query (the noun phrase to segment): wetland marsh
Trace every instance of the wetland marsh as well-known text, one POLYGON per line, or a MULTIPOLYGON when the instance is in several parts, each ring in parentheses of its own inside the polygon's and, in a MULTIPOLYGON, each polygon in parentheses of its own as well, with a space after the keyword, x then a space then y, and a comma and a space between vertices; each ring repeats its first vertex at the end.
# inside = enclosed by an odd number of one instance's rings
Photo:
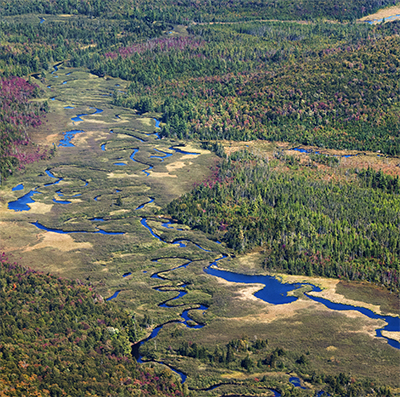
MULTIPOLYGON (((54 145, 58 148, 51 159, 34 164, 11 177, 2 188, 0 207, 0 236, 3 248, 22 265, 89 283, 107 300, 126 309, 136 316, 148 316, 147 331, 150 335, 136 345, 136 356, 140 362, 164 363, 174 370, 188 386, 202 395, 218 395, 225 391, 242 392, 247 376, 271 376, 278 385, 293 381, 293 373, 301 373, 305 378, 323 364, 327 373, 351 372, 363 378, 373 370, 380 374, 381 380, 395 388, 400 388, 396 375, 400 344, 394 340, 400 331, 397 320, 378 338, 374 331, 384 328, 387 318, 398 318, 395 305, 387 307, 383 317, 378 306, 372 306, 368 300, 352 296, 352 305, 362 309, 344 308, 345 300, 332 280, 301 276, 276 278, 260 273, 260 257, 255 253, 235 257, 231 249, 202 232, 177 223, 160 211, 172 200, 191 190, 194 183, 207 179, 213 171, 209 167, 217 161, 214 154, 194 143, 184 146, 182 142, 158 137, 157 130, 160 126, 158 114, 140 115, 133 110, 112 105, 111 98, 116 86, 124 91, 126 82, 118 79, 100 78, 82 69, 72 69, 58 64, 57 73, 71 75, 68 84, 55 84, 57 75, 52 74, 42 83, 42 89, 51 101, 48 121, 35 135, 36 141, 54 145), (238 339, 247 334, 249 340, 268 339, 270 348, 284 347, 297 356, 308 350, 308 367, 292 366, 290 374, 260 366, 259 373, 252 375, 208 364, 175 353, 182 343, 190 341, 210 348, 226 344, 233 339, 238 339), (268 287, 268 293, 273 292, 274 299, 264 299, 260 294, 266 279, 277 285, 268 287), (330 291, 334 307, 323 296, 324 291, 330 291)), ((260 360, 259 353, 253 352, 253 361, 260 360)), ((310 391, 320 391, 309 384, 310 391)))

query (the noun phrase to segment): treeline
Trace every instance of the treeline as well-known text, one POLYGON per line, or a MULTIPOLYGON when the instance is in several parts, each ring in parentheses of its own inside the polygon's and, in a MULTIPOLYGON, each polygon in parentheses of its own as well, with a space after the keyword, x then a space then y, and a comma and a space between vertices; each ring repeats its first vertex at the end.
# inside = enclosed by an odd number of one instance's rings
POLYGON ((91 58, 95 64, 100 56, 91 54, 121 46, 129 46, 139 40, 160 35, 167 27, 163 24, 152 24, 148 22, 135 19, 125 21, 105 20, 107 19, 95 20, 83 18, 72 18, 67 21, 48 21, 39 25, 39 21, 35 24, 8 21, 0 23, 0 73, 6 76, 26 76, 32 73, 38 73, 48 70, 53 63, 72 59, 71 66, 76 67, 88 65, 91 58))
MULTIPOLYGON (((290 60, 303 61, 311 59, 324 49, 344 45, 355 45, 361 40, 366 40, 373 29, 366 25, 339 25, 327 24, 305 25, 290 23, 267 22, 269 23, 246 23, 234 25, 191 26, 187 30, 189 36, 154 39, 142 44, 105 53, 97 62, 102 71, 115 77, 125 78, 132 81, 127 102, 131 102, 139 95, 146 94, 153 97, 155 105, 160 105, 161 94, 167 94, 181 88, 185 89, 189 79, 216 76, 222 77, 229 73, 237 74, 265 70, 280 70, 281 66, 290 60), (168 46, 164 45, 167 40, 168 46), (170 84, 165 84, 171 80, 170 84)), ((88 67, 96 71, 94 60, 89 62, 88 67)))
POLYGON ((146 47, 126 48, 89 61, 88 65, 97 73, 103 73, 133 81, 126 96, 116 94, 114 104, 135 108, 141 111, 156 110, 163 113, 163 136, 182 139, 208 139, 247 140, 260 139, 290 142, 329 148, 377 151, 393 155, 400 154, 400 139, 397 133, 400 127, 399 107, 400 55, 399 22, 376 28, 362 27, 303 26, 258 24, 229 27, 195 27, 188 39, 169 39, 169 46, 163 46, 164 39, 148 43, 146 47))
POLYGON ((17 168, 38 160, 43 159, 47 157, 47 150, 37 147, 33 147, 26 130, 31 127, 38 127, 41 123, 41 119, 46 108, 45 104, 36 104, 29 101, 38 95, 39 90, 38 86, 30 83, 19 77, 11 77, 0 79, 0 183, 3 178, 8 176, 17 168))
POLYGON ((305 0, 301 1, 281 0, 273 0, 263 1, 257 0, 250 2, 243 0, 219 0, 211 2, 194 3, 187 0, 182 0, 172 4, 168 2, 157 0, 150 0, 144 3, 136 0, 40 0, 33 1, 28 0, 0 0, 0 15, 16 15, 30 13, 59 14, 80 14, 97 17, 102 16, 117 18, 137 17, 154 21, 181 22, 188 21, 202 22, 217 21, 235 21, 249 19, 311 20, 317 18, 328 18, 341 21, 351 21, 373 12, 380 8, 393 4, 393 0, 305 0))
POLYGON ((182 388, 170 371, 158 373, 149 367, 141 368, 130 355, 131 343, 137 341, 143 334, 133 318, 112 304, 104 302, 103 298, 78 280, 76 282, 38 273, 33 270, 10 264, 6 255, 2 253, 0 267, 0 313, 2 320, 0 324, 0 388, 2 396, 61 396, 66 395, 79 397, 84 395, 103 396, 109 395, 130 396, 142 393, 155 396, 183 396, 182 388))
POLYGON ((301 171, 288 174, 272 168, 265 160, 246 152, 238 152, 222 161, 212 178, 179 199, 173 201, 166 207, 166 211, 181 222, 210 234, 226 243, 230 247, 241 253, 262 246, 266 254, 264 265, 266 269, 296 274, 314 275, 355 280, 366 280, 384 285, 391 290, 399 290, 400 243, 399 234, 400 214, 399 179, 369 169, 356 174, 347 181, 338 175, 339 182, 328 182, 317 172, 301 171))
MULTIPOLYGON (((208 365, 241 371, 245 370, 250 373, 277 371, 294 372, 301 374, 304 380, 322 389, 327 393, 337 396, 359 396, 368 394, 385 397, 392 396, 391 388, 377 385, 367 379, 355 379, 348 374, 341 373, 335 376, 322 374, 313 370, 310 366, 311 357, 309 353, 298 355, 279 347, 273 348, 268 348, 268 340, 255 339, 251 341, 245 334, 239 339, 230 341, 224 346, 216 346, 210 349, 195 343, 183 342, 176 351, 176 355, 195 358, 208 365)), ((282 395, 289 392, 283 384, 276 387, 282 395)), ((261 379, 255 378, 256 382, 270 382, 271 378, 264 375, 261 379)))

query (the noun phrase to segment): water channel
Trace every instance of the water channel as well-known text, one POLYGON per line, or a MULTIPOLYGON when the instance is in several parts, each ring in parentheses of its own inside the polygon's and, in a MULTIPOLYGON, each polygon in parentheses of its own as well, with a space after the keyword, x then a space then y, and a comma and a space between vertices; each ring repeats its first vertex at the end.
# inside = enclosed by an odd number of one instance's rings
MULTIPOLYGON (((310 299, 323 305, 329 309, 339 311, 354 310, 372 319, 380 319, 387 323, 384 327, 376 329, 376 336, 387 340, 388 345, 400 350, 400 343, 395 340, 382 335, 382 331, 400 331, 400 319, 396 317, 378 315, 370 310, 365 308, 330 302, 329 300, 313 295, 313 292, 321 292, 320 288, 314 285, 303 283, 287 284, 274 277, 265 275, 249 275, 235 273, 219 269, 218 262, 222 261, 228 256, 222 255, 202 270, 210 276, 221 278, 229 282, 245 284, 261 284, 265 286, 254 294, 257 298, 274 305, 284 305, 295 301, 299 298, 292 296, 288 296, 288 292, 298 289, 306 285, 311 286, 311 291, 304 294, 310 299)), ((162 242, 184 248, 190 243, 199 249, 207 252, 211 251, 188 239, 177 239, 169 242, 162 238, 148 223, 148 218, 142 217, 140 222, 149 232, 155 238, 162 242)), ((125 231, 105 231, 96 227, 94 231, 75 230, 69 231, 47 227, 39 222, 30 222, 38 229, 59 234, 88 233, 110 235, 124 235, 125 231)), ((36 187, 18 199, 8 203, 8 209, 16 211, 30 211, 29 204, 34 203, 33 196, 40 193, 36 187)), ((155 287, 156 291, 163 292, 177 291, 177 296, 160 303, 159 307, 166 308, 175 307, 178 300, 187 294, 186 288, 188 284, 183 284, 177 287, 155 287)), ((180 315, 182 320, 171 321, 181 323, 189 328, 198 329, 206 326, 192 320, 189 315, 191 310, 207 311, 207 307, 203 305, 194 305, 197 306, 184 309, 180 315)), ((175 154, 192 155, 200 155, 200 153, 186 151, 178 147, 172 146, 168 148, 173 154, 156 148, 153 149, 158 155, 153 155, 149 157, 158 159, 162 162, 175 154)), ((143 362, 140 352, 140 347, 145 343, 155 338, 163 328, 165 324, 161 324, 154 328, 149 336, 135 345, 132 350, 138 362, 143 362)), ((72 130, 63 133, 64 137, 59 143, 60 148, 74 147, 71 141, 77 134, 84 133, 84 130, 72 130)), ((153 274, 150 277, 162 280, 168 280, 164 274, 186 267, 192 262, 187 258, 185 264, 153 274)), ((144 164, 147 168, 140 171, 148 175, 153 166, 136 160, 135 156, 141 148, 135 148, 129 158, 132 162, 144 164)), ((96 110, 92 114, 79 114, 70 119, 74 122, 83 122, 82 118, 102 113, 103 109, 91 108, 96 110)), ((48 177, 57 180, 51 183, 44 184, 42 188, 58 184, 64 178, 58 178, 49 170, 44 170, 48 177)), ((174 229, 173 222, 164 220, 160 224, 163 228, 174 229)), ((139 210, 154 202, 155 198, 149 197, 149 200, 138 206, 135 210, 139 210)), ((123 290, 117 290, 114 294, 107 298, 107 301, 116 299, 123 290)), ((302 387, 299 379, 294 377, 289 381, 297 387, 302 387)), ((186 375, 173 368, 169 367, 180 376, 182 383, 186 380, 186 375)), ((57 200, 53 198, 53 202, 60 204, 71 204, 70 200, 57 200)), ((25 186, 21 183, 14 187, 13 191, 23 190, 25 186)), ((94 218, 89 219, 94 222, 103 222, 104 218, 94 218)), ((311 152, 299 148, 295 148, 291 150, 310 153, 311 152)), ((106 151, 106 142, 101 145, 101 151, 106 151)), ((127 277, 132 274, 129 272, 122 275, 122 277, 127 277)), ((156 128, 160 128, 158 120, 154 119, 156 123, 156 128)), ((113 164, 127 166, 127 163, 115 163, 113 164)), ((65 110, 74 108, 66 105, 65 110)), ((58 190, 58 196, 63 197, 62 193, 58 190)), ((206 390, 218 387, 217 384, 206 390)), ((93 200, 97 200, 101 196, 96 196, 93 200)), ((176 227, 176 231, 184 229, 176 227)), ((273 391, 277 397, 278 392, 273 391)), ((56 65, 55 71, 59 70, 56 65)))

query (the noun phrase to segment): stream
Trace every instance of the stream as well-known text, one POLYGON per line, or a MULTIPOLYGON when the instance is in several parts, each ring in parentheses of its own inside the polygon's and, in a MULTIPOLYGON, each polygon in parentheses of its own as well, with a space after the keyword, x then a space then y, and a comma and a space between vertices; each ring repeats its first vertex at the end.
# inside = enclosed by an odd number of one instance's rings
MULTIPOLYGON (((400 349, 400 343, 395 340, 382 335, 382 331, 400 331, 400 319, 396 317, 379 315, 368 309, 333 302, 313 295, 313 293, 322 291, 318 286, 305 283, 285 284, 275 277, 264 275, 249 275, 236 273, 220 269, 217 264, 228 256, 222 255, 202 270, 209 276, 221 278, 229 282, 249 284, 260 284, 264 286, 254 294, 257 298, 274 305, 282 305, 297 301, 297 297, 288 295, 288 293, 304 286, 311 286, 311 291, 304 293, 307 298, 322 304, 329 309, 337 311, 351 310, 356 311, 372 319, 379 319, 384 321, 386 325, 375 330, 377 337, 386 339, 387 343, 394 348, 400 349)), ((140 353, 140 348, 144 343, 154 339, 167 323, 180 323, 189 328, 198 329, 206 325, 192 321, 189 315, 190 310, 207 311, 208 307, 199 304, 185 309, 180 314, 181 319, 173 320, 155 327, 147 338, 133 345, 132 353, 140 364, 144 362, 140 353)), ((8 203, 8 209, 15 211, 27 211, 31 209, 28 204, 34 203, 33 196, 40 193, 37 189, 52 186, 61 182, 63 178, 55 176, 48 168, 44 173, 55 181, 34 188, 17 199, 8 203)), ((157 286, 153 288, 159 292, 167 292, 176 291, 177 295, 158 304, 158 306, 167 310, 184 304, 179 305, 179 300, 187 294, 186 288, 188 284, 182 284, 178 286, 157 286)), ((146 217, 141 217, 140 224, 145 227, 154 238, 164 243, 183 248, 190 244, 206 252, 212 252, 193 241, 186 239, 176 239, 172 241, 167 241, 150 226, 146 217)), ((38 229, 60 234, 87 233, 109 235, 124 235, 125 231, 106 231, 94 225, 94 230, 81 230, 67 231, 60 229, 50 228, 36 221, 30 223, 38 229)), ((182 148, 172 146, 168 148, 173 154, 156 148, 152 149, 158 154, 149 157, 160 160, 157 164, 176 154, 191 155, 197 156, 201 153, 186 151, 182 148)), ((57 145, 62 148, 69 148, 74 147, 72 140, 77 134, 85 133, 83 130, 74 129, 63 133, 64 137, 57 145)), ((152 274, 150 278, 168 281, 167 277, 162 275, 188 266, 192 261, 188 258, 183 258, 187 261, 182 265, 152 274)), ((129 158, 133 163, 140 163, 147 167, 141 171, 148 177, 153 166, 134 159, 140 148, 134 148, 129 158)), ((81 113, 70 119, 75 123, 84 121, 83 117, 88 117, 102 113, 102 109, 90 107, 96 111, 89 114, 81 113)), ((157 224, 168 229, 185 230, 181 228, 171 226, 174 222, 163 220, 157 224)), ((158 362, 167 366, 181 377, 181 383, 185 382, 187 375, 164 363, 158 362)), ((136 207, 135 212, 154 202, 154 197, 148 197, 147 201, 136 207)), ((299 378, 293 377, 288 380, 296 387, 302 387, 299 378)), ((73 203, 68 200, 59 200, 52 198, 53 203, 65 205, 73 203)), ((105 300, 110 301, 117 298, 123 290, 118 290, 105 300)), ((14 187, 13 191, 24 191, 24 184, 20 183, 14 187)), ((94 218, 88 219, 93 222, 104 222, 104 218, 94 218)), ((113 163, 117 166, 128 166, 129 160, 127 162, 113 163)), ((106 143, 101 143, 101 152, 106 152, 106 143)), ((311 152, 300 148, 292 148, 297 151, 309 153, 311 152)), ((160 122, 155 118, 155 128, 160 128, 160 122)), ((58 78, 54 73, 58 68, 59 64, 54 66, 53 76, 58 78)), ((206 389, 211 390, 223 384, 218 384, 206 389)), ((63 198, 63 193, 58 189, 57 195, 63 198)), ((127 277, 133 273, 123 273, 122 277, 127 277)), ((65 106, 66 110, 75 109, 71 106, 65 106)), ((281 395, 277 392, 272 390, 277 397, 281 395)), ((79 197, 79 193, 69 197, 79 197)), ((93 198, 96 202, 100 195, 93 198)), ((157 132, 155 132, 156 137, 160 138, 157 132)), ((353 155, 342 156, 349 157, 353 155)), ((136 138, 143 142, 140 138, 136 138)))

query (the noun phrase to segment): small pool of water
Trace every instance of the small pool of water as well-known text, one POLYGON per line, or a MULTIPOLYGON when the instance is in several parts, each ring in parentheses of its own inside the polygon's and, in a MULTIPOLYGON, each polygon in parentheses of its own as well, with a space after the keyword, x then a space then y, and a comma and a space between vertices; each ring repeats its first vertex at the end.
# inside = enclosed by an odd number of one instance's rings
POLYGON ((114 163, 114 165, 121 166, 126 166, 127 164, 120 162, 118 163, 114 163))
POLYGON ((133 273, 129 272, 122 275, 123 278, 124 276, 124 278, 129 276, 133 273))
POLYGON ((296 387, 298 387, 302 389, 306 389, 306 387, 302 386, 301 383, 301 379, 297 377, 290 377, 288 381, 296 387))
POLYGON ((74 109, 74 107, 72 106, 65 106, 64 109, 74 109))
POLYGON ((13 190, 11 191, 16 191, 23 190, 24 188, 23 184, 19 184, 17 185, 11 189, 13 190))
POLYGON ((189 155, 201 155, 199 154, 201 153, 191 152, 184 151, 178 148, 170 147, 169 149, 174 151, 178 153, 189 155))
POLYGON ((29 192, 23 196, 14 201, 9 202, 8 205, 8 209, 16 211, 16 212, 21 211, 28 211, 32 209, 28 206, 28 204, 36 202, 31 197, 35 194, 40 194, 40 192, 38 192, 34 189, 29 192))
POLYGON ((117 290, 113 295, 106 299, 106 301, 109 301, 116 298, 119 294, 121 291, 122 290, 117 290))
POLYGON ((106 150, 106 144, 102 144, 101 146, 101 150, 104 151, 106 150))
POLYGON ((80 133, 84 133, 84 131, 82 130, 72 130, 63 133, 64 137, 64 139, 60 140, 59 145, 57 146, 66 147, 73 147, 76 146, 72 144, 71 141, 75 136, 76 134, 80 133))
POLYGON ((89 108, 91 109, 95 109, 95 112, 90 114, 89 116, 101 113, 104 111, 101 109, 100 109, 93 107, 89 108))

